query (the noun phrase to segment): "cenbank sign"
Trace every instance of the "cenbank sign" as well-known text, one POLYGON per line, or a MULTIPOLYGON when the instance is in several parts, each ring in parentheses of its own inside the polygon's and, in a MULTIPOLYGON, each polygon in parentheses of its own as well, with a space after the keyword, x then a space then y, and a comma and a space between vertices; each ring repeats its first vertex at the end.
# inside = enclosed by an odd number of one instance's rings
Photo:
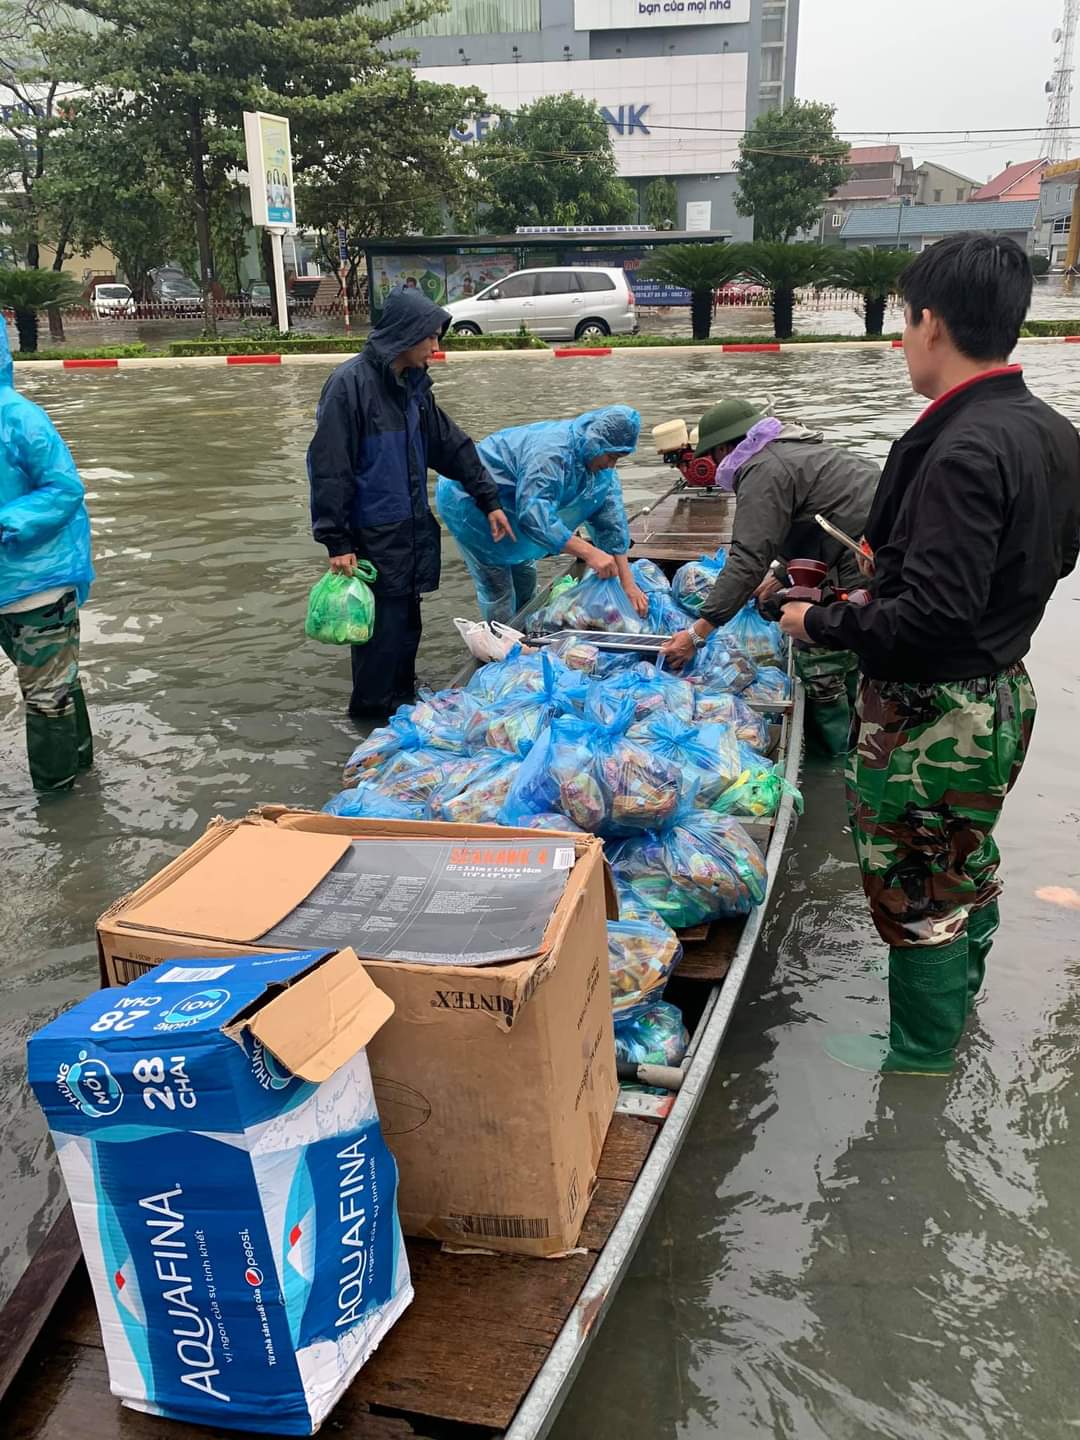
MULTIPOLYGON (((572 92, 595 101, 608 121, 620 173, 628 177, 709 174, 731 172, 738 155, 737 142, 746 125, 747 54, 740 53, 456 66, 419 69, 418 78, 449 84, 478 86, 497 108, 513 111, 544 96, 572 92)), ((465 144, 483 137, 495 122, 491 116, 479 116, 463 126, 454 136, 465 144)), ((577 0, 614 9, 630 0, 577 0)), ((675 4, 677 0, 639 0, 643 4, 675 4)), ((732 0, 733 6, 745 8, 743 0, 732 0)))

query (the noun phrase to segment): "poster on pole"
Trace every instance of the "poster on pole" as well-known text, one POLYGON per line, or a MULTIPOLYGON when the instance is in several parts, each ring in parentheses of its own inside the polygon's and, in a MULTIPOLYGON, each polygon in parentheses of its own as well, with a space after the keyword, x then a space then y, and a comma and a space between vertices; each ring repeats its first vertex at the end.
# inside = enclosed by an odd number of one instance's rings
POLYGON ((244 126, 253 224, 262 226, 292 228, 296 226, 290 129, 286 118, 261 112, 244 112, 244 126))

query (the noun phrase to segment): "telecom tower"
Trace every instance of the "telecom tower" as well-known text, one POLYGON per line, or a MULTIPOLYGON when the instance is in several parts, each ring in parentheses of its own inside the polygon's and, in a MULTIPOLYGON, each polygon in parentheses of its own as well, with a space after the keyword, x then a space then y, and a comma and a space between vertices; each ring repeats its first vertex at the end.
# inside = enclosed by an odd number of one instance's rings
POLYGON ((1071 143, 1068 131, 1071 121, 1070 106, 1074 74, 1074 50, 1080 12, 1080 0, 1065 0, 1065 11, 1062 25, 1053 31, 1052 38, 1056 48, 1053 77, 1046 83, 1045 90, 1049 97, 1046 140, 1044 154, 1050 163, 1062 161, 1069 156, 1071 143))

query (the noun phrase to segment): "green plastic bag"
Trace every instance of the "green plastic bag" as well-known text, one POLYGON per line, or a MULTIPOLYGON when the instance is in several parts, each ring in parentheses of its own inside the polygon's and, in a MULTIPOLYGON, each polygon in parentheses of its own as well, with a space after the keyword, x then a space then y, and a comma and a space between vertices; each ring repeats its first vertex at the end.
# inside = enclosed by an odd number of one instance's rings
POLYGON ((308 637, 327 644, 346 645, 361 645, 367 643, 373 632, 375 616, 375 599, 368 585, 376 579, 377 573, 369 561, 359 560, 353 577, 328 571, 313 586, 309 596, 305 633, 308 637))
POLYGON ((802 794, 773 767, 744 770, 738 778, 710 807, 716 814, 740 817, 770 817, 776 814, 784 793, 792 794, 796 814, 803 814, 802 794))

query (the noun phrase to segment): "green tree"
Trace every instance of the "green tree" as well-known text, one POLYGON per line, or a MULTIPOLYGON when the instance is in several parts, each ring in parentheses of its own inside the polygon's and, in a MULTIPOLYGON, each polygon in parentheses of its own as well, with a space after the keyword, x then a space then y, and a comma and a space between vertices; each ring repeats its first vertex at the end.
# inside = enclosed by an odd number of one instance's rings
POLYGON ((868 337, 880 337, 883 331, 885 314, 889 297, 896 293, 898 277, 912 259, 910 252, 859 248, 841 255, 835 265, 835 277, 838 283, 860 294, 864 302, 865 330, 868 337))
POLYGON ((764 112, 739 142, 740 158, 735 167, 738 174, 736 205, 739 214, 755 218, 755 239, 768 242, 786 241, 813 226, 827 197, 850 176, 849 146, 837 136, 834 126, 835 107, 823 103, 792 100, 784 109, 764 112))
POLYGON ((309 139, 307 129, 298 132, 299 146, 296 151, 298 210, 305 225, 319 232, 323 258, 331 270, 338 267, 337 226, 346 229, 350 291, 355 291, 355 279, 363 258, 365 239, 389 235, 441 233, 449 224, 457 229, 475 212, 481 189, 464 147, 451 138, 451 131, 461 124, 463 115, 487 104, 481 92, 417 81, 408 70, 392 74, 384 87, 368 87, 364 112, 347 135, 339 137, 332 153, 324 151, 318 132, 309 139))
POLYGON ((835 252, 828 247, 812 243, 796 243, 757 242, 744 248, 743 258, 746 271, 771 291, 774 332, 777 339, 789 339, 794 331, 794 309, 797 290, 805 286, 823 283, 832 277, 836 262, 835 252))
POLYGON ((642 209, 646 223, 655 230, 670 229, 676 227, 678 214, 676 185, 670 180, 660 177, 651 181, 644 191, 642 209))
POLYGON ((136 295, 144 299, 148 270, 182 248, 188 229, 176 195, 170 187, 153 137, 146 126, 131 122, 119 130, 111 110, 90 100, 78 103, 54 135, 50 169, 39 185, 38 194, 43 215, 51 216, 54 228, 66 223, 74 249, 86 253, 99 244, 111 251, 136 295))
MULTIPOLYGON (((59 273, 71 251, 72 225, 69 213, 46 206, 43 190, 51 170, 54 135, 64 116, 69 88, 62 85, 50 66, 48 31, 62 10, 58 0, 0 0, 0 87, 6 103, 0 113, 0 228, 4 233, 4 252, 14 264, 38 269, 45 246, 54 250, 51 268, 59 273)), ((49 310, 50 328, 56 338, 63 339, 63 327, 58 306, 49 310)))
MULTIPOLYGON (((293 123, 295 156, 307 168, 317 156, 329 171, 365 127, 371 105, 398 98, 393 118, 403 146, 423 138, 423 118, 406 103, 415 82, 390 42, 403 30, 417 25, 438 9, 438 0, 406 0, 384 19, 349 0, 117 0, 68 0, 70 9, 95 21, 92 29, 58 26, 50 47, 64 77, 73 81, 111 112, 120 131, 132 123, 151 131, 159 162, 181 204, 193 217, 209 330, 215 330, 213 302, 215 209, 230 205, 236 171, 244 166, 242 113, 258 109, 284 115, 293 123)), ((460 115, 476 94, 464 91, 460 115)))
POLYGON ((714 292, 742 271, 745 267, 744 246, 721 243, 705 244, 690 243, 657 248, 645 261, 638 272, 644 277, 689 290, 691 295, 691 316, 693 339, 707 339, 711 332, 714 292))
POLYGON ((596 225, 626 223, 637 214, 637 201, 632 187, 619 177, 608 128, 595 103, 570 93, 544 97, 511 115, 503 114, 497 126, 472 148, 469 156, 488 195, 483 224, 490 229, 509 232, 522 225, 596 225))
POLYGON ((38 312, 43 309, 77 303, 81 298, 80 287, 69 277, 53 270, 27 269, 0 269, 0 310, 13 310, 20 351, 31 354, 38 348, 38 312))

